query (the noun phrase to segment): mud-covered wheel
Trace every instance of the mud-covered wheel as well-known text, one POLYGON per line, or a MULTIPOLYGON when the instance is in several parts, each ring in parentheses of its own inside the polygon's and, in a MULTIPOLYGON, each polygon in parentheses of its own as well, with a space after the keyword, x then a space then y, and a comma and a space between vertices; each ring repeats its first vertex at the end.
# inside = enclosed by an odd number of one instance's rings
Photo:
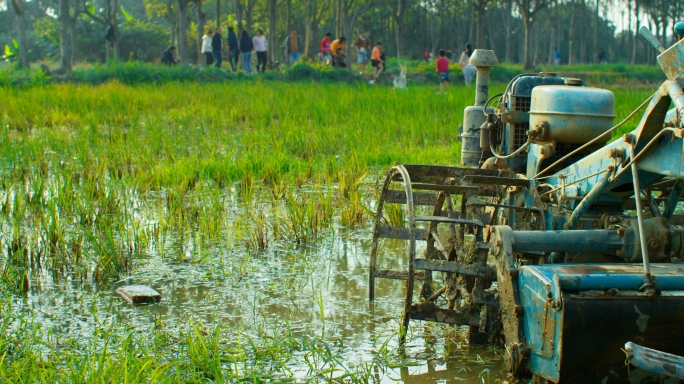
POLYGON ((501 327, 496 288, 492 287, 494 269, 487 265, 487 254, 489 247, 485 239, 486 226, 498 223, 496 208, 512 209, 502 201, 510 185, 520 186, 526 183, 497 170, 489 170, 432 166, 402 165, 391 168, 384 181, 378 202, 372 241, 369 280, 369 300, 375 299, 376 278, 406 280, 401 327, 403 339, 411 319, 470 326, 469 340, 497 342, 501 327), (379 242, 383 238, 402 239, 407 241, 405 270, 380 270, 377 263, 379 242), (416 253, 417 241, 426 241, 425 255, 421 258, 416 253), (424 282, 419 295, 413 291, 418 279, 424 282), (433 279, 433 272, 441 273, 441 279, 433 279))
POLYGON ((415 279, 415 261, 416 243, 415 208, 413 191, 409 174, 404 166, 400 165, 390 169, 384 181, 377 207, 371 250, 369 277, 369 300, 373 301, 375 297, 375 278, 385 278, 406 279, 406 292, 404 314, 402 321, 402 336, 408 328, 410 317, 406 315, 410 310, 415 279), (379 241, 381 237, 388 238, 400 238, 408 241, 407 249, 408 271, 377 270, 377 257, 379 241), (406 227, 392 226, 385 226, 383 211, 387 203, 405 204, 405 217, 406 227), (403 185, 403 191, 389 188, 394 181, 400 181, 403 185), (405 310, 408 304, 409 311, 405 310))

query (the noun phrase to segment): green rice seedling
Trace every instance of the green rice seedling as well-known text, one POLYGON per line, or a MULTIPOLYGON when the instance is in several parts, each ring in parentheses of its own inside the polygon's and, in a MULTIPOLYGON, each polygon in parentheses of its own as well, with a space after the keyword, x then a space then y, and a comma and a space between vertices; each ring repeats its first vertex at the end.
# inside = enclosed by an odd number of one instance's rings
POLYGON ((257 208, 253 208, 249 210, 246 220, 250 223, 247 226, 248 237, 245 241, 248 250, 255 250, 259 252, 263 252, 267 250, 268 246, 268 228, 269 222, 267 217, 261 209, 257 208))
POLYGON ((405 220, 405 214, 403 205, 395 204, 388 204, 383 206, 383 221, 389 226, 400 227, 404 226, 405 220))

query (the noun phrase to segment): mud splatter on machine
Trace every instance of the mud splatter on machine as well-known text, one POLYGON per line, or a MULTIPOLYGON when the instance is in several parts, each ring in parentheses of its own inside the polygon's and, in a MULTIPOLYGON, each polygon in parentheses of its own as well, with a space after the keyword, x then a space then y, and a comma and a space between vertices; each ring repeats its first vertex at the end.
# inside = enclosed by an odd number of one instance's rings
MULTIPOLYGON (((684 372, 678 356, 684 355, 684 224, 684 215, 677 214, 684 183, 684 39, 665 49, 646 29, 641 32, 660 52, 657 60, 667 77, 658 90, 624 121, 614 122, 614 97, 611 91, 589 87, 582 80, 559 77, 552 73, 516 75, 502 94, 489 97, 489 70, 498 63, 493 51, 475 50, 469 62, 478 68, 475 105, 465 109, 461 131, 463 168, 419 165, 397 165, 388 171, 377 206, 370 261, 369 296, 374 301, 376 285, 389 278, 406 280, 402 329, 404 336, 411 319, 469 326, 470 342, 500 343, 505 349, 505 368, 512 377, 532 377, 537 382, 600 382, 626 378, 625 357, 634 359, 635 364, 676 377, 684 372), (406 240, 406 255, 396 255, 380 251, 386 238, 406 240), (615 131, 644 109, 636 129, 610 142, 615 131), (641 347, 653 350, 649 367, 642 363, 641 347), (392 257, 401 269, 382 269, 392 257), (659 360, 658 351, 670 357, 659 360)), ((677 23, 676 34, 684 35, 684 23, 677 23)))

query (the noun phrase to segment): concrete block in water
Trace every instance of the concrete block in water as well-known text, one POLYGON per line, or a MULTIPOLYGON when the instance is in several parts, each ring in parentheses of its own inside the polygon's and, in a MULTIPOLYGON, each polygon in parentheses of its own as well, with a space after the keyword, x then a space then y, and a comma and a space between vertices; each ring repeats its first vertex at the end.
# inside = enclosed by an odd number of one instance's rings
POLYGON ((151 303, 156 303, 162 300, 162 295, 152 288, 147 286, 139 285, 130 285, 128 286, 123 286, 117 289, 116 292, 118 294, 130 303, 134 304, 151 303))

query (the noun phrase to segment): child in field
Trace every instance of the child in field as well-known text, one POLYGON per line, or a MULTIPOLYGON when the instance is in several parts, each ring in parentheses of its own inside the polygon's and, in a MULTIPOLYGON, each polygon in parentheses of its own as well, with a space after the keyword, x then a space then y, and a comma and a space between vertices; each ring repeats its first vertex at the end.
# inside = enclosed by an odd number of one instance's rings
POLYGON ((334 55, 334 60, 335 66, 339 67, 340 68, 346 68, 346 56, 343 52, 343 48, 338 48, 335 57, 334 55))
POLYGON ((333 57, 333 66, 337 66, 338 60, 336 57, 337 53, 341 50, 344 50, 346 43, 346 38, 343 36, 338 39, 336 39, 332 42, 330 46, 333 57))
POLYGON ((449 62, 447 58, 446 59, 446 54, 445 50, 439 50, 439 57, 436 61, 436 71, 438 74, 440 86, 440 92, 445 93, 448 87, 449 77, 449 62))
POLYGON ((377 82, 379 74, 384 70, 384 64, 383 53, 381 49, 382 43, 378 41, 372 51, 371 59, 371 63, 373 68, 373 79, 368 83, 373 84, 377 82))

